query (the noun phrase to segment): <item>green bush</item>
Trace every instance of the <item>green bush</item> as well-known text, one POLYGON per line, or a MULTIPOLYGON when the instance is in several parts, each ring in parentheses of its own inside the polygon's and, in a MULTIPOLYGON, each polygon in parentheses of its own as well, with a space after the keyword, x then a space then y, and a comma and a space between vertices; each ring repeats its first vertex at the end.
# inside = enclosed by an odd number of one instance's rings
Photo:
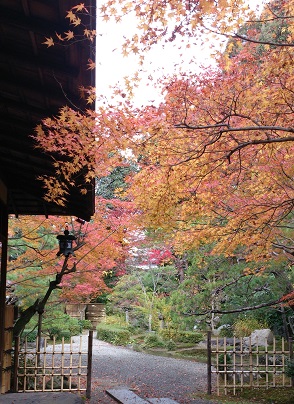
POLYGON ((66 314, 57 312, 55 317, 48 317, 44 318, 42 330, 44 334, 48 336, 51 340, 55 339, 59 340, 63 337, 68 339, 72 336, 79 335, 82 331, 82 327, 79 319, 73 318, 66 314))
POLYGON ((97 339, 98 339, 117 345, 126 345, 129 343, 131 335, 130 331, 128 329, 117 326, 110 324, 104 324, 100 323, 102 324, 98 324, 96 328, 97 332, 97 339))
POLYGON ((147 348, 162 347, 165 345, 164 343, 158 335, 154 333, 149 333, 145 336, 143 346, 147 348))
POLYGON ((223 329, 222 327, 219 333, 219 337, 228 337, 230 338, 234 336, 234 334, 233 329, 231 325, 227 324, 228 325, 223 326, 223 329))
POLYGON ((58 336, 60 337, 57 339, 61 339, 64 338, 66 340, 70 340, 70 339, 72 335, 70 331, 68 330, 62 330, 64 331, 60 331, 58 336))
POLYGON ((170 340, 166 342, 165 345, 166 349, 169 351, 175 350, 176 347, 176 343, 172 340, 170 340))
POLYGON ((92 324, 90 320, 85 320, 86 319, 82 320, 78 320, 78 323, 81 328, 84 329, 88 330, 92 328, 92 324))
POLYGON ((196 344, 201 341, 203 340, 203 334, 201 333, 190 331, 181 331, 173 329, 163 329, 161 330, 160 330, 159 334, 164 341, 168 341, 171 340, 175 342, 182 343, 189 343, 196 344))
POLYGON ((269 328, 267 326, 267 325, 261 322, 254 318, 243 318, 239 319, 233 324, 234 336, 239 337, 245 337, 250 336, 253 331, 257 329, 269 328))

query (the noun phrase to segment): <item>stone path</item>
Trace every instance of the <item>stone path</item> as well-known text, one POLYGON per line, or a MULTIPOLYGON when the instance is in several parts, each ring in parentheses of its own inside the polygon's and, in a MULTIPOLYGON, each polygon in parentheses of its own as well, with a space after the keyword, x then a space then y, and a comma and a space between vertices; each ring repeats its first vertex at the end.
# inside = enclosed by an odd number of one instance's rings
POLYGON ((206 364, 185 360, 158 356, 137 352, 124 347, 117 347, 94 338, 93 345, 93 361, 92 386, 91 399, 87 402, 90 404, 108 404, 115 402, 104 392, 109 389, 127 388, 133 391, 142 398, 159 398, 163 397, 172 399, 181 404, 204 404, 213 403, 213 401, 193 398, 193 393, 201 393, 205 396, 207 389, 207 369, 206 364))

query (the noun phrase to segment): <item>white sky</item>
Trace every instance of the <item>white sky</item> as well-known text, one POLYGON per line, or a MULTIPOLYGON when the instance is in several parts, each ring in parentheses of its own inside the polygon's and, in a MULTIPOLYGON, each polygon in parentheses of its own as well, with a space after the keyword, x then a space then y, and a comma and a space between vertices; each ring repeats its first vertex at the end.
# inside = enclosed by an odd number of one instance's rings
MULTIPOLYGON (((103 94, 109 101, 112 92, 109 88, 119 83, 123 85, 125 75, 131 77, 139 68, 143 78, 140 85, 135 94, 135 104, 139 106, 149 104, 155 100, 156 104, 161 99, 160 90, 155 84, 156 79, 166 74, 170 75, 181 70, 184 71, 197 70, 201 69, 201 65, 207 66, 213 63, 213 59, 210 57, 209 42, 208 40, 206 48, 195 45, 188 49, 179 51, 179 47, 176 42, 166 44, 164 49, 159 45, 154 46, 145 59, 143 68, 138 66, 138 59, 134 54, 124 58, 121 52, 124 35, 128 36, 128 33, 134 33, 136 26, 136 19, 127 18, 118 24, 111 22, 97 21, 96 64, 96 88, 98 94, 103 94), (148 76, 154 78, 150 83, 148 76), (184 50, 184 57, 179 56, 184 50), (193 59, 193 64, 189 62, 193 59)), ((248 0, 255 6, 262 0, 248 0)), ((223 40, 220 36, 220 41, 223 40)))
POLYGON ((163 50, 161 45, 154 46, 145 59, 143 67, 138 65, 138 57, 131 55, 124 57, 121 53, 121 48, 123 41, 123 35, 129 30, 129 24, 116 24, 108 23, 97 26, 97 31, 101 33, 100 28, 104 27, 102 36, 98 36, 96 50, 97 54, 96 59, 96 85, 97 93, 109 97, 111 93, 109 87, 119 83, 123 84, 123 78, 126 76, 132 76, 139 68, 141 76, 145 77, 136 93, 135 101, 137 105, 147 104, 151 101, 159 99, 160 90, 155 88, 147 78, 152 76, 153 82, 158 78, 165 74, 171 74, 180 70, 189 70, 193 67, 188 63, 192 58, 196 59, 194 66, 195 69, 202 64, 209 65, 211 62, 208 51, 205 52, 199 48, 193 47, 179 51, 178 46, 173 43, 168 43, 163 50), (185 64, 180 54, 185 51, 185 64))

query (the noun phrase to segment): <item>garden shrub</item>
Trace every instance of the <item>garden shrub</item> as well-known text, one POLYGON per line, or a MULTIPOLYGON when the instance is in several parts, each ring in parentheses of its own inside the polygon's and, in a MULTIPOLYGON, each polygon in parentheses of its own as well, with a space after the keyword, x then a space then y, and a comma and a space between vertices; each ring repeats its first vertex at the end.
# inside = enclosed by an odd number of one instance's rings
POLYGON ((59 314, 61 315, 52 319, 50 318, 45 318, 43 324, 42 330, 44 334, 48 336, 51 340, 55 339, 59 340, 63 337, 68 339, 72 336, 79 335, 82 331, 82 327, 79 319, 73 318, 66 314, 59 314))
POLYGON ((250 336, 253 331, 257 329, 259 329, 268 328, 266 324, 262 323, 256 319, 252 318, 248 317, 250 318, 241 318, 239 319, 233 324, 234 336, 239 337, 246 337, 250 336))
POLYGON ((60 332, 59 335, 59 339, 65 338, 63 339, 67 340, 71 340, 70 339, 72 335, 70 331, 68 330, 64 330, 60 332))
POLYGON ((189 343, 196 344, 201 341, 203 340, 203 334, 201 333, 190 331, 181 331, 174 329, 161 329, 159 333, 159 334, 165 342, 166 341, 173 340, 171 341, 182 343, 189 343))
POLYGON ((228 324, 227 324, 223 326, 220 331, 218 335, 220 336, 218 337, 228 337, 230 338, 234 336, 234 334, 232 326, 228 324))
POLYGON ((147 348, 162 347, 165 345, 164 343, 158 335, 158 334, 153 333, 149 333, 145 336, 143 346, 147 348))
POLYGON ((176 347, 176 343, 172 340, 170 340, 166 342, 165 345, 166 349, 169 351, 175 350, 176 347))
POLYGON ((83 329, 90 330, 92 328, 92 324, 90 320, 85 320, 86 319, 82 320, 78 320, 78 322, 79 326, 83 329))
POLYGON ((131 335, 130 331, 128 329, 110 324, 106 324, 101 323, 96 326, 97 333, 97 339, 98 339, 117 345, 126 345, 129 343, 131 335))

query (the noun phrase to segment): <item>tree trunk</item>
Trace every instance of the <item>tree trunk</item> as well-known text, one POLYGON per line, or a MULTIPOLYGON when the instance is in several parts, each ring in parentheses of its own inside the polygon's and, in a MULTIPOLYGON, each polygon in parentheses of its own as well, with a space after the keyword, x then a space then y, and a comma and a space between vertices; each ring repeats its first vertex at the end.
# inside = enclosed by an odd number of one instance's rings
POLYGON ((75 263, 71 269, 68 270, 67 263, 69 256, 66 256, 62 267, 61 272, 56 274, 55 280, 49 282, 49 286, 42 300, 37 299, 34 304, 29 307, 23 312, 22 312, 20 316, 15 323, 13 332, 14 334, 14 338, 19 336, 25 327, 29 322, 35 314, 36 312, 40 313, 44 313, 45 306, 53 290, 55 290, 61 282, 63 275, 76 271, 75 263))

